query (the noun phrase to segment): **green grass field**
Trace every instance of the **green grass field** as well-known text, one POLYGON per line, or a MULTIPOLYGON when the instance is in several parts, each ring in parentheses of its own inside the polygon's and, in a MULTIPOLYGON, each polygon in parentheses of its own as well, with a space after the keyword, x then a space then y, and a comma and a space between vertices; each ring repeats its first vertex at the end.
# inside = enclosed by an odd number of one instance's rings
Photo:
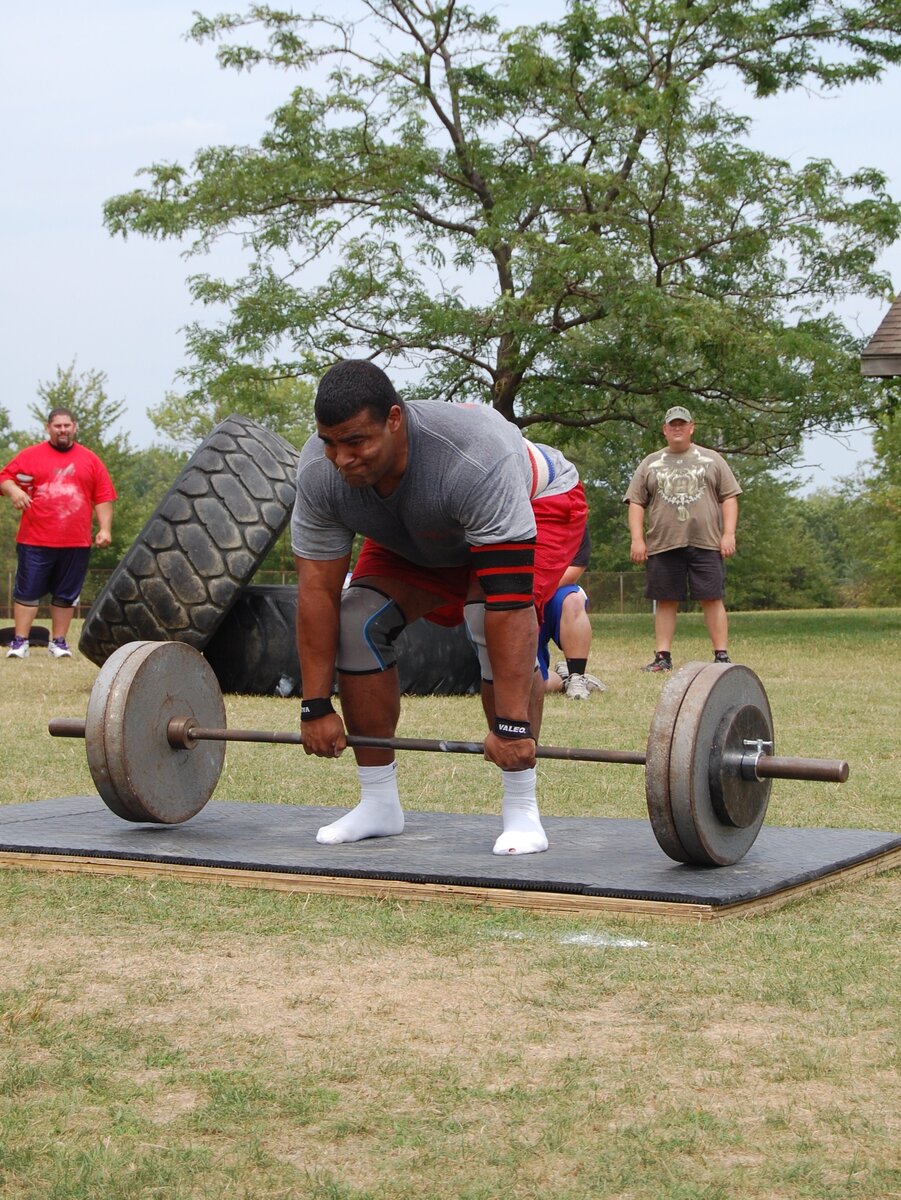
MULTIPOLYGON (((503 1197, 567 1200, 752 1200, 901 1197, 898 1153, 899 939, 897 872, 818 893, 769 915, 693 926, 638 919, 577 920, 458 905, 359 901, 204 886, 2 870, 0 874, 0 1196, 5 1200, 106 1200, 301 1197, 317 1200, 484 1200, 503 1197)), ((768 820, 772 824, 899 829, 899 689, 896 666, 901 614, 895 610, 731 615, 731 652, 761 675, 771 700, 779 754, 848 758, 852 777, 844 786, 776 782, 768 820)), ((81 658, 56 663, 37 650, 25 663, 0 660, 4 803, 93 792, 81 742, 49 739, 45 726, 52 715, 82 716, 97 668, 81 658)), ((609 687, 586 705, 549 697, 542 737, 548 743, 642 749, 662 680, 637 671, 653 650, 649 617, 596 616, 592 669, 609 687)), ((230 745, 216 798, 288 804, 354 802, 353 763, 311 761, 293 747, 230 745)), ((545 814, 644 815, 640 768, 545 762, 539 772, 545 814)), ((401 784, 407 808, 496 812, 499 797, 494 769, 475 757, 404 755, 401 784)), ((479 702, 461 698, 407 698, 400 735, 481 738, 479 702)), ((297 701, 228 696, 228 723, 257 728, 294 728, 297 701)), ((699 617, 680 617, 675 662, 710 656, 699 617)))

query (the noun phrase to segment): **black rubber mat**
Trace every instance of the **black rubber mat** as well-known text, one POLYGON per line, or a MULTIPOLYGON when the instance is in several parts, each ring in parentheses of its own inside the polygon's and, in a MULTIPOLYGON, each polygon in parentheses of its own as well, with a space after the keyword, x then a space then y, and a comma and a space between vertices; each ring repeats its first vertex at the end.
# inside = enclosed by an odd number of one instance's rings
POLYGON ((0 807, 0 850, 289 873, 503 889, 514 889, 712 905, 731 905, 772 895, 881 856, 901 846, 901 834, 852 829, 802 829, 765 826, 747 856, 734 866, 710 868, 674 863, 660 850, 647 820, 591 818, 544 818, 551 848, 543 854, 501 857, 490 852, 501 825, 496 816, 408 812, 403 835, 333 847, 317 845, 315 831, 346 810, 213 801, 188 822, 177 826, 130 824, 113 815, 98 797, 80 796, 0 807))

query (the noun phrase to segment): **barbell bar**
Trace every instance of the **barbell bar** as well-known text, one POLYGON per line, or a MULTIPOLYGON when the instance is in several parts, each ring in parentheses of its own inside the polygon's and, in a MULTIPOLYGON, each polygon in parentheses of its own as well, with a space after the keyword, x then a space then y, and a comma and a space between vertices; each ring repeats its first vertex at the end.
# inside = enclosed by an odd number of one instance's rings
MULTIPOLYGON (((849 778, 847 761, 775 756, 771 711, 762 683, 750 669, 738 664, 688 663, 666 683, 652 721, 645 752, 538 745, 538 758, 644 766, 648 809, 653 831, 663 851, 677 861, 709 866, 733 864, 748 852, 762 824, 774 778, 841 783, 849 778)), ((178 825, 197 813, 211 797, 221 773, 227 741, 301 745, 300 732, 227 729, 224 702, 213 670, 199 652, 179 642, 132 642, 121 647, 104 663, 92 689, 85 720, 57 717, 48 722, 51 736, 85 738, 90 771, 102 799, 115 814, 128 821, 178 825)), ((484 754, 481 742, 347 735, 348 746, 407 751, 484 754)))
MULTIPOLYGON (((844 783, 849 776, 849 763, 839 760, 773 756, 763 752, 764 742, 749 740, 736 765, 744 779, 790 779, 800 781, 844 783)), ((191 718, 177 717, 168 722, 166 733, 168 743, 174 749, 192 749, 199 741, 302 745, 302 735, 295 731, 254 730, 235 728, 204 728, 191 718)), ((484 744, 480 742, 409 738, 384 738, 347 734, 347 746, 407 751, 484 755, 484 744)), ((538 744, 535 756, 543 759, 647 766, 646 752, 595 748, 548 746, 538 744)), ((52 718, 48 725, 49 735, 62 738, 86 738, 86 721, 75 718, 52 718)))

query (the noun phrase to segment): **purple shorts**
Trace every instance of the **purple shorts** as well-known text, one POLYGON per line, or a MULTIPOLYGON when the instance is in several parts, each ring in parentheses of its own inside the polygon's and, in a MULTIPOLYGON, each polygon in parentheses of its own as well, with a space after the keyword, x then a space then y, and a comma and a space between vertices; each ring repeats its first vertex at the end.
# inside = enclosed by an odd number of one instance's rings
POLYGON ((650 555, 647 560, 645 597, 652 600, 685 601, 690 587, 690 596, 694 601, 723 599, 725 584, 725 560, 718 550, 704 549, 688 546, 650 555))
POLYGON ((44 596, 50 594, 52 606, 63 607, 73 607, 77 604, 87 571, 90 552, 90 547, 69 547, 59 548, 17 544, 18 563, 14 588, 14 602, 36 608, 44 596))

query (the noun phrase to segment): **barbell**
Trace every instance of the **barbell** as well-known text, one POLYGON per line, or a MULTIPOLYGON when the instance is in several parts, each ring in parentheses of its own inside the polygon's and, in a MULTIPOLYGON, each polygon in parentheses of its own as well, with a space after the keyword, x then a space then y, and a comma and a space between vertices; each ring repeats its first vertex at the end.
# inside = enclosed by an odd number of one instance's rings
MULTIPOLYGON (((645 766, 647 806, 654 834, 665 853, 678 862, 715 866, 734 864, 750 850, 764 819, 774 778, 844 783, 850 771, 846 761, 775 757, 772 715, 764 687, 754 672, 741 664, 687 663, 665 685, 651 723, 646 751, 538 746, 538 758, 645 766)), ((214 672, 201 653, 184 643, 137 641, 120 646, 103 664, 91 692, 85 719, 53 718, 48 725, 51 736, 85 738, 90 775, 109 810, 127 821, 170 825, 185 822, 204 807, 219 782, 227 741, 301 744, 300 732, 227 729, 224 702, 214 672)), ((348 745, 406 751, 483 754, 480 742, 347 735, 348 745)))

